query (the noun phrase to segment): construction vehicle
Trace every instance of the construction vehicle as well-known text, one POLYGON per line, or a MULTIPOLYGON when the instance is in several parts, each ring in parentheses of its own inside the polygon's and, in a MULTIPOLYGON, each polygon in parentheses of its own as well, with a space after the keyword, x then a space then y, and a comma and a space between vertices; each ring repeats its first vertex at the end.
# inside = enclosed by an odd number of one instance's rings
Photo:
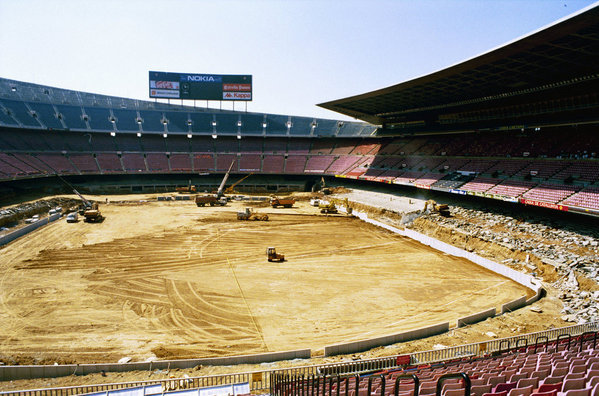
POLYGON ((343 200, 339 200, 339 199, 333 201, 337 206, 341 206, 345 207, 345 210, 348 215, 350 215, 353 213, 353 209, 349 202, 348 198, 346 196, 343 200))
POLYGON ((331 201, 331 202, 326 201, 322 201, 319 205, 320 213, 327 214, 337 214, 338 210, 335 203, 331 201))
POLYGON ((238 181, 234 183, 225 190, 225 194, 229 194, 234 192, 234 188, 238 185, 243 181, 253 174, 253 172, 252 172, 238 180, 238 181))
POLYGON ((254 211, 250 208, 246 207, 244 212, 237 212, 237 220, 244 220, 263 221, 268 221, 269 218, 267 214, 263 214, 252 212, 254 211))
POLYGON ((227 199, 224 197, 219 198, 214 194, 208 194, 204 195, 199 195, 195 197, 195 202, 198 207, 204 207, 205 205, 214 206, 225 206, 227 203, 227 199))
POLYGON ((229 176, 231 170, 234 164, 235 160, 233 160, 221 183, 217 191, 213 194, 197 195, 195 198, 195 202, 198 207, 207 205, 213 206, 217 205, 221 206, 225 206, 227 202, 227 199, 224 194, 224 187, 229 176))
POLYGON ((436 201, 432 200, 427 200, 429 201, 426 201, 422 212, 426 212, 428 208, 429 209, 445 217, 449 217, 450 216, 450 212, 449 207, 447 204, 437 204, 436 201))
POLYGON ((270 200, 270 205, 274 208, 280 207, 289 208, 293 207, 295 201, 296 200, 288 198, 284 199, 276 197, 277 196, 272 196, 270 200))
POLYGON ((328 195, 332 193, 331 189, 327 187, 323 176, 321 179, 321 192, 326 195, 328 195))
POLYGON ((176 187, 176 192, 182 194, 192 194, 197 192, 196 188, 197 187, 191 184, 191 180, 190 179, 187 187, 176 187))
POLYGON ((83 203, 79 211, 79 214, 84 215, 84 222, 103 222, 104 218, 99 209, 99 206, 97 202, 90 202, 85 198, 69 183, 65 180, 59 175, 55 174, 58 178, 71 188, 74 193, 80 198, 83 203))
POLYGON ((271 262, 276 261, 281 262, 285 261, 285 255, 276 253, 276 251, 275 247, 268 247, 266 252, 268 261, 271 262))
POLYGON ((104 219, 99 209, 99 206, 97 202, 93 202, 89 208, 85 209, 83 214, 85 223, 86 222, 100 222, 104 219))

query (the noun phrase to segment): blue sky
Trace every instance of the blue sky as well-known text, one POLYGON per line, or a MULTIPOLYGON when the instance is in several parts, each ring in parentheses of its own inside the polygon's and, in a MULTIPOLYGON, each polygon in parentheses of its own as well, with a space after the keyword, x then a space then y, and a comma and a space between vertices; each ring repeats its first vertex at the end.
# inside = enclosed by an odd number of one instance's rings
MULTIPOLYGON (((248 104, 247 111, 346 119, 315 104, 385 87, 438 70, 472 57, 552 23, 593 3, 585 0, 343 0, 214 0, 0 0, 0 77, 83 91, 148 100, 148 70, 180 72, 253 75, 253 101, 248 104)), ((243 103, 237 102, 236 109, 244 110, 243 103)), ((208 106, 218 108, 218 102, 210 102, 208 106)), ((223 108, 231 109, 231 103, 224 103, 223 108)))

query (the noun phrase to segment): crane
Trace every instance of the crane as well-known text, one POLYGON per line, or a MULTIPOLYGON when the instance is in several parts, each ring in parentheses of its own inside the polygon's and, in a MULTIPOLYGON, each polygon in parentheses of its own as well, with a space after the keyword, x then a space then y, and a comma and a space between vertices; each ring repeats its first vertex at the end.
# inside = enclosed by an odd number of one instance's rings
POLYGON ((59 175, 57 174, 55 175, 64 183, 71 188, 74 193, 82 200, 84 208, 82 213, 84 217, 86 222, 101 222, 104 218, 99 209, 98 203, 96 202, 93 203, 89 201, 78 192, 73 185, 72 185, 59 175))
POLYGON ((224 196, 224 187, 229 176, 231 170, 235 162, 235 160, 233 160, 220 185, 216 193, 217 198, 219 198, 219 199, 224 196))

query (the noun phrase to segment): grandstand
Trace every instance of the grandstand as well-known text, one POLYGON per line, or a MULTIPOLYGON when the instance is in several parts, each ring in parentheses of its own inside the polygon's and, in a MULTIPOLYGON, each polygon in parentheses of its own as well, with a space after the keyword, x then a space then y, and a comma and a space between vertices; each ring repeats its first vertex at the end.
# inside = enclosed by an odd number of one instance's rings
MULTIPOLYGON (((342 182, 351 179, 364 185, 386 185, 432 191, 457 199, 473 196, 487 199, 489 204, 500 201, 524 210, 528 205, 542 208, 549 216, 559 211, 599 217, 599 17, 598 5, 494 50, 435 73, 383 89, 319 105, 360 120, 353 122, 287 115, 220 110, 100 95, 0 78, 0 185, 3 191, 48 190, 58 176, 100 192, 106 180, 140 188, 157 175, 170 190, 192 177, 212 186, 231 165, 234 175, 255 174, 255 182, 271 192, 280 179, 293 179, 304 189, 321 177, 342 182)), ((395 356, 382 366, 360 361, 345 371, 330 371, 337 376, 327 376, 328 366, 306 371, 268 372, 271 394, 432 395, 491 395, 595 396, 599 390, 596 323, 563 333, 544 334, 476 345, 430 355, 395 356), (444 374, 464 373, 457 379, 444 374)), ((67 267, 72 261, 57 254, 56 262, 67 267)), ((259 380, 251 390, 266 390, 266 384, 259 380)))

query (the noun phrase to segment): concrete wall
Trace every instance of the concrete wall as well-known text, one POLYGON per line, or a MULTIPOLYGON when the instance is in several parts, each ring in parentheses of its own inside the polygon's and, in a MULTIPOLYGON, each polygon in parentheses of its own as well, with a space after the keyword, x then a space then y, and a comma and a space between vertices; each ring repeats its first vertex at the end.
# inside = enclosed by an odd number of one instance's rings
POLYGON ((0 238, 0 247, 7 244, 22 236, 27 234, 37 229, 42 226, 54 221, 61 217, 61 213, 57 213, 45 218, 43 218, 36 222, 28 225, 12 232, 1 237, 0 238))
POLYGON ((527 303, 526 296, 523 296, 519 298, 507 303, 503 304, 502 307, 501 314, 502 314, 513 311, 527 305, 527 303))
POLYGON ((311 357, 311 349, 298 350, 250 355, 210 358, 132 363, 120 364, 116 363, 100 364, 53 365, 9 366, 0 366, 0 381, 4 381, 21 379, 44 378, 49 378, 73 375, 81 375, 93 373, 98 373, 102 371, 111 372, 144 371, 159 369, 189 368, 201 365, 223 365, 256 364, 283 360, 302 359, 306 359, 311 357))
POLYGON ((449 331, 449 322, 439 324, 413 330, 406 331, 401 333, 385 336, 364 340, 327 346, 325 347, 324 356, 329 356, 341 354, 347 354, 361 352, 375 347, 413 340, 422 338, 443 333, 449 331))
POLYGON ((457 328, 467 325, 476 323, 486 319, 487 318, 496 316, 496 308, 492 308, 487 310, 483 311, 464 317, 457 320, 457 328))

